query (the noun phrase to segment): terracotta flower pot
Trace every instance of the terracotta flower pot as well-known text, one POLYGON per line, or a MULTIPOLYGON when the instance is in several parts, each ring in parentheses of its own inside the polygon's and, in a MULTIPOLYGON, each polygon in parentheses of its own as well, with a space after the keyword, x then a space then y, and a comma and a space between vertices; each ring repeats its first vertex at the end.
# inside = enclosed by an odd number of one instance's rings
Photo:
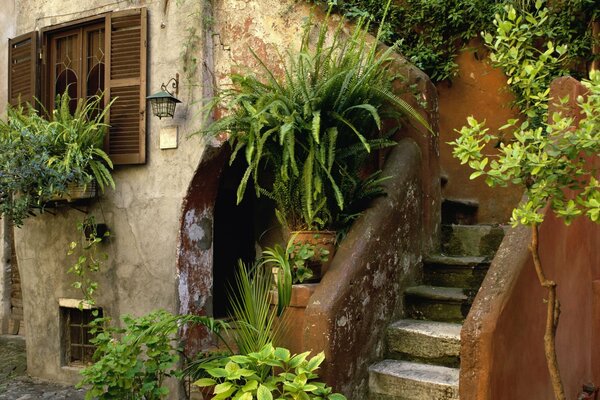
POLYGON ((313 278, 318 281, 324 276, 328 269, 334 256, 336 248, 336 231, 294 231, 290 233, 295 244, 309 244, 315 247, 315 255, 309 262, 309 266, 313 272, 313 278), (325 261, 322 260, 325 255, 327 257, 325 261))

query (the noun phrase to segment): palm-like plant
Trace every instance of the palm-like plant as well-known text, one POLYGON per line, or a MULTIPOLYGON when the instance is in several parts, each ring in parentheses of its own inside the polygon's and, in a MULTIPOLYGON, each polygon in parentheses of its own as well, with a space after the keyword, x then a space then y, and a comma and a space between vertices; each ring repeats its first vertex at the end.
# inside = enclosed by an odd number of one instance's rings
POLYGON ((427 122, 412 106, 392 93, 393 76, 388 69, 395 46, 378 53, 376 45, 368 45, 368 24, 361 20, 350 37, 343 36, 342 22, 330 36, 326 21, 319 30, 316 42, 313 46, 310 39, 314 28, 312 20, 306 25, 300 49, 297 53, 289 52, 282 62, 285 66, 283 76, 279 77, 253 52, 262 68, 262 74, 232 75, 234 88, 223 92, 216 100, 229 111, 229 115, 209 126, 205 132, 212 134, 228 131, 233 150, 232 161, 242 152, 248 165, 237 191, 238 203, 242 199, 249 180, 253 180, 257 196, 265 194, 276 201, 280 219, 293 229, 320 229, 331 226, 348 204, 351 193, 343 190, 359 179, 359 173, 372 150, 393 145, 392 141, 380 134, 383 119, 407 116, 427 127, 427 122), (269 187, 261 187, 259 177, 266 171, 273 171, 274 183, 269 187))

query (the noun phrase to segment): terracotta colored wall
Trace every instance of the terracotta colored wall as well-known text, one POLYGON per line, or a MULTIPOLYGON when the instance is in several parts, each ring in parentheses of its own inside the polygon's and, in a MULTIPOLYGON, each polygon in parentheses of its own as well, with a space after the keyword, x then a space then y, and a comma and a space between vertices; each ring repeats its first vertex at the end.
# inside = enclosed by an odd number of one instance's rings
MULTIPOLYGON (((442 192, 443 197, 450 199, 475 200, 479 202, 478 223, 503 223, 509 220, 511 210, 518 202, 521 196, 520 190, 514 188, 500 189, 487 187, 483 179, 469 180, 472 171, 453 158, 451 146, 446 143, 453 140, 459 135, 454 130, 459 129, 466 124, 466 118, 471 115, 480 121, 485 119, 491 131, 505 124, 508 119, 515 118, 517 114, 508 107, 513 98, 506 88, 506 78, 500 70, 491 67, 480 42, 475 40, 470 45, 476 51, 465 51, 460 53, 456 60, 459 67, 458 76, 449 84, 443 81, 437 85, 439 99, 440 159, 442 173, 449 178, 442 192)), ((494 153, 493 145, 484 151, 494 153)))
MULTIPOLYGON (((542 300, 546 295, 537 280, 527 246, 531 237, 528 227, 519 227, 510 231, 501 246, 465 323, 462 333, 460 395, 463 400, 515 399, 545 400, 553 397, 543 349, 543 335, 545 323, 546 307, 542 300)), ((567 398, 574 399, 587 381, 600 386, 600 350, 598 346, 600 322, 600 295, 599 291, 600 265, 600 226, 582 217, 568 227, 550 213, 540 228, 540 247, 541 259, 548 278, 558 282, 557 290, 562 312, 557 334, 558 361, 563 377, 567 398)), ((575 94, 580 92, 580 85, 570 77, 554 83, 554 95, 575 94)), ((593 160, 596 166, 600 166, 600 157, 593 160)))

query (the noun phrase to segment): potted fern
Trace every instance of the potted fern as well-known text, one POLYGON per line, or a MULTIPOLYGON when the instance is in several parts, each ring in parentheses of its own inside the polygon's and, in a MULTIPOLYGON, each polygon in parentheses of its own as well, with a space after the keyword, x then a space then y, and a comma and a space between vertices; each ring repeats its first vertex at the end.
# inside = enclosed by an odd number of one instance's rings
POLYGON ((87 100, 80 99, 75 110, 72 114, 69 105, 71 99, 65 94, 56 98, 57 108, 50 113, 44 111, 40 113, 30 105, 23 107, 8 108, 6 121, 0 121, 0 215, 6 215, 19 227, 25 218, 35 214, 35 210, 43 210, 52 201, 94 197, 96 185, 102 191, 108 186, 115 188, 111 174, 112 162, 102 148, 107 125, 103 122, 107 108, 102 109, 102 97, 95 96, 87 100))
POLYGON ((355 207, 360 204, 369 205, 364 199, 365 194, 380 194, 381 177, 365 175, 365 165, 375 150, 395 145, 389 136, 382 133, 382 120, 407 116, 427 127, 427 121, 405 101, 392 94, 393 77, 388 68, 395 46, 379 53, 376 46, 369 46, 367 39, 369 25, 360 20, 349 38, 342 31, 343 22, 331 33, 327 30, 327 20, 319 27, 315 44, 310 41, 315 25, 311 20, 306 24, 299 52, 288 52, 287 59, 282 59, 283 73, 280 77, 254 53, 263 73, 236 74, 232 76, 233 88, 222 92, 213 103, 224 108, 227 116, 211 124, 204 132, 215 135, 227 132, 232 150, 232 161, 243 154, 247 167, 237 190, 237 203, 243 199, 249 181, 253 181, 257 196, 265 195, 275 201, 277 219, 290 231, 308 231, 321 242, 331 242, 331 231, 342 228, 361 210, 355 207))

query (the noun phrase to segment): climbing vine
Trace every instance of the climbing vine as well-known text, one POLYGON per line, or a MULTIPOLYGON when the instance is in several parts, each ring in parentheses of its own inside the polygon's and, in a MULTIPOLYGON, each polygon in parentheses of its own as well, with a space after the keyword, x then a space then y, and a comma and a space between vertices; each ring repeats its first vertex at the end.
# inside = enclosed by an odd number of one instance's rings
MULTIPOLYGON (((399 51, 418 67, 427 73, 434 82, 451 79, 457 73, 456 57, 458 53, 466 48, 470 39, 478 37, 482 31, 495 31, 494 23, 495 15, 503 10, 504 6, 511 5, 520 10, 533 12, 541 1, 525 0, 406 0, 393 3, 383 28, 385 41, 389 44, 399 41, 399 51)), ((585 64, 592 60, 591 51, 592 44, 590 22, 598 18, 600 14, 595 0, 557 0, 548 5, 550 11, 541 36, 548 40, 569 44, 565 59, 570 74, 579 79, 586 75, 585 64)), ((383 11, 380 0, 304 0, 325 6, 331 5, 335 11, 352 18, 365 16, 377 21, 381 20, 383 11)))

